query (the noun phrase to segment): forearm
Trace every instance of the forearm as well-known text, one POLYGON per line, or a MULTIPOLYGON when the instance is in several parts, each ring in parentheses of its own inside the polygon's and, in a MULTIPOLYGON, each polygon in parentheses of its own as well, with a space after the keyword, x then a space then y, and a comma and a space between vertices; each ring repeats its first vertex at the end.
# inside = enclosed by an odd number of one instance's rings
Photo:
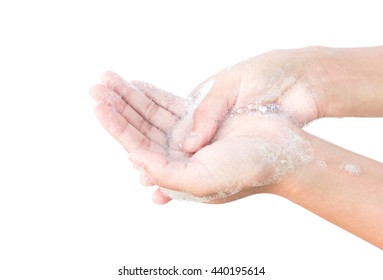
POLYGON ((302 168, 284 196, 288 199, 352 233, 383 249, 383 164, 351 152, 316 138, 311 139, 315 152, 315 159, 309 164, 302 168))
POLYGON ((314 90, 319 88, 318 104, 321 117, 345 117, 349 116, 362 117, 383 117, 383 47, 371 47, 369 48, 335 49, 331 48, 313 48, 312 71, 315 71, 310 75, 318 77, 313 84, 314 90))

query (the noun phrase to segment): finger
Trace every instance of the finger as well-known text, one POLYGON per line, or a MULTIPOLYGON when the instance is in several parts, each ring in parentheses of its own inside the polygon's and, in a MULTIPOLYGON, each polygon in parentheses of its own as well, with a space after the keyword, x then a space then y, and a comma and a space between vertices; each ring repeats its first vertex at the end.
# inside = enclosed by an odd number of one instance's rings
POLYGON ((147 149, 152 152, 159 153, 165 153, 164 149, 156 143, 150 140, 125 119, 123 116, 110 107, 105 104, 98 104, 95 109, 95 113, 97 117, 101 123, 105 128, 115 139, 119 141, 128 152, 131 152, 137 149, 142 148, 147 149))
POLYGON ((189 153, 193 153, 200 149, 208 143, 212 139, 216 132, 220 123, 225 117, 234 105, 240 88, 240 75, 235 73, 230 75, 222 73, 216 76, 214 84, 211 89, 203 99, 194 112, 193 117, 193 127, 192 132, 182 145, 182 148, 189 153))
POLYGON ((198 197, 202 197, 210 195, 212 192, 211 180, 212 176, 204 165, 196 161, 168 161, 166 157, 163 155, 146 150, 139 149, 129 155, 129 159, 133 162, 141 166, 149 175, 153 180, 154 184, 171 190, 188 193, 198 197))
POLYGON ((130 83, 137 89, 146 95, 150 99, 154 101, 157 104, 175 115, 180 116, 184 115, 189 106, 189 102, 185 99, 177 96, 165 91, 158 88, 148 83, 137 81, 131 81, 130 83))
POLYGON ((163 147, 165 147, 167 143, 167 138, 164 132, 152 125, 144 119, 116 93, 110 89, 102 85, 94 85, 89 91, 91 95, 97 102, 106 104, 115 109, 119 113, 132 125, 139 131, 148 138, 152 141, 157 143, 163 147))
POLYGON ((111 89, 120 95, 127 104, 128 104, 148 122, 153 125, 164 131, 168 131, 169 127, 173 126, 175 122, 179 120, 179 116, 174 114, 173 112, 167 110, 160 106, 154 101, 141 92, 136 88, 130 84, 126 82, 116 74, 112 72, 107 72, 102 75, 101 80, 105 83, 107 87, 111 89))
POLYGON ((153 201, 158 204, 162 205, 167 203, 171 201, 172 199, 163 193, 160 188, 158 188, 153 192, 152 199, 153 201))

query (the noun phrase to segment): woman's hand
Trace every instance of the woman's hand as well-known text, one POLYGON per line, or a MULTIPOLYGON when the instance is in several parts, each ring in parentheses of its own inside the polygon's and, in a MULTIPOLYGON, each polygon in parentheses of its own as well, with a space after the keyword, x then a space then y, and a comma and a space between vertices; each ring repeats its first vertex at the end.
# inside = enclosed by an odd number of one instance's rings
POLYGON ((229 112, 243 111, 251 107, 265 110, 268 104, 277 104, 276 110, 288 117, 296 125, 300 127, 321 116, 320 105, 320 98, 325 90, 320 85, 320 81, 324 75, 321 68, 313 67, 316 49, 280 50, 269 52, 234 65, 218 73, 197 87, 192 94, 197 99, 202 100, 194 112, 193 129, 192 135, 184 143, 183 148, 188 152, 195 152, 208 143, 212 139, 222 120, 229 112))
MULTIPOLYGON (((112 72, 105 72, 101 78, 103 84, 99 84, 92 87, 89 91, 98 104, 95 109, 96 115, 101 123, 106 129, 129 153, 133 153, 136 149, 146 149, 151 152, 163 155, 172 158, 182 158, 186 156, 184 151, 180 150, 180 144, 185 138, 179 139, 184 135, 190 131, 190 121, 186 121, 184 117, 187 113, 189 102, 182 98, 180 98, 146 83, 138 82, 126 82, 116 74, 112 72)), ((143 185, 152 186, 154 183, 145 170, 135 165, 140 171, 140 180, 143 185)), ((159 203, 166 203, 169 199, 157 190, 154 195, 154 200, 159 203)))
POLYGON ((320 47, 311 47, 302 49, 288 50, 275 50, 239 63, 220 72, 207 81, 208 86, 204 83, 192 93, 196 96, 201 95, 202 101, 195 111, 192 132, 182 147, 188 152, 195 152, 208 143, 213 137, 223 117, 232 110, 241 110, 250 104, 257 107, 271 103, 278 104, 280 112, 288 116, 297 126, 301 126, 317 118, 324 117, 345 117, 349 116, 376 117, 383 117, 383 67, 381 62, 383 58, 383 47, 341 49, 320 47))

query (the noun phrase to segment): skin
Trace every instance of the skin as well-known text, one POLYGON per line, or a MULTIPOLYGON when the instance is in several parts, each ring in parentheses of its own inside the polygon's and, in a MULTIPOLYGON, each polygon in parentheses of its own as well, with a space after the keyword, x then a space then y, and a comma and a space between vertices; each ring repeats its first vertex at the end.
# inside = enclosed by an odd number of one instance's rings
MULTIPOLYGON (((273 118, 259 114, 255 115, 243 115, 226 120, 211 144, 193 154, 187 153, 178 145, 184 141, 187 130, 191 125, 191 119, 181 120, 189 104, 187 101, 143 83, 135 82, 131 84, 124 81, 114 73, 109 72, 104 74, 102 79, 106 85, 96 85, 89 90, 91 94, 99 104, 95 109, 96 115, 107 130, 125 147, 136 167, 141 168, 141 182, 145 185, 156 185, 179 191, 185 191, 199 197, 213 195, 221 191, 229 191, 235 188, 241 188, 240 192, 228 197, 221 201, 211 201, 215 203, 231 201, 258 192, 254 186, 267 179, 273 172, 272 167, 263 164, 260 149, 256 147, 258 143, 269 146, 271 142, 275 147, 282 145, 285 139, 277 134, 281 131, 288 128, 294 133, 303 137, 304 132, 295 126, 285 118, 273 118), (249 167, 234 178, 227 170, 244 163, 249 167), (237 145, 253 148, 246 148, 239 151, 237 145), (255 166, 259 170, 255 175, 253 171, 255 166), (158 102, 162 102, 161 107, 158 102)), ((155 201, 161 203, 169 200, 157 191, 154 196, 155 201)))
POLYGON ((250 103, 258 99, 265 99, 263 103, 267 103, 268 94, 273 95, 272 102, 280 104, 281 109, 290 115, 296 125, 301 126, 315 119, 323 117, 378 117, 383 116, 383 77, 383 47, 360 48, 354 49, 338 49, 319 47, 311 47, 302 49, 288 50, 275 50, 247 60, 222 71, 213 76, 215 80, 214 86, 195 111, 194 115, 192 136, 187 139, 184 144, 184 149, 193 153, 208 143, 215 133, 223 116, 233 107, 239 107, 250 103))
MULTIPOLYGON (((188 107, 188 101, 142 83, 126 83, 114 73, 108 72, 102 76, 103 85, 97 85, 89 90, 98 103, 95 112, 101 123, 127 150, 132 161, 141 171, 141 181, 146 185, 155 185, 178 191, 185 191, 199 197, 213 195, 220 191, 235 189, 240 191, 223 199, 215 199, 209 203, 223 203, 261 192, 271 193, 284 197, 377 246, 383 249, 383 164, 343 149, 311 135, 300 129, 303 124, 320 117, 345 116, 383 116, 383 66, 377 63, 383 59, 383 48, 347 49, 332 49, 315 47, 296 50, 278 50, 251 59, 224 70, 214 76, 214 85, 195 110, 192 119, 183 118, 188 107), (296 136, 309 142, 313 152, 313 158, 310 162, 299 165, 271 184, 259 187, 259 183, 268 178, 273 171, 272 166, 263 164, 259 143, 271 143, 276 147, 287 144, 278 133, 286 127, 296 136), (251 103, 264 104, 277 103, 283 116, 289 117, 273 118, 260 114, 248 114, 227 120, 227 113, 251 103), (361 174, 351 174, 340 167, 345 163, 355 164, 361 168, 361 174), (319 160, 326 163, 325 169, 317 164, 319 160), (184 135, 190 132, 190 136, 185 139, 184 135)), ((162 204, 171 200, 157 189, 152 196, 155 202, 162 204)), ((192 97, 198 93, 198 86, 192 97)))

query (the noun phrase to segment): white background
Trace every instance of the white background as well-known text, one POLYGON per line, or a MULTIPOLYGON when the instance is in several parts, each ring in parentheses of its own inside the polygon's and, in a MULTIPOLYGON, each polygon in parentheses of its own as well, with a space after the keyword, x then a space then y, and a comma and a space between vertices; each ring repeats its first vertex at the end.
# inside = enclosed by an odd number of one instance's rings
MULTIPOLYGON (((150 279, 118 276, 116 271, 123 266, 199 268, 210 269, 216 266, 265 266, 266 274, 258 279, 382 279, 383 254, 381 250, 284 199, 269 195, 258 195, 225 205, 207 205, 192 203, 173 202, 163 207, 151 203, 152 188, 142 187, 125 151, 98 123, 92 112, 94 103, 87 92, 104 70, 114 70, 125 78, 147 81, 174 93, 185 96, 199 83, 222 68, 241 60, 277 48, 295 48, 313 45, 348 47, 382 45, 383 19, 379 2, 363 1, 177 1, 2 1, 0 5, 0 266, 0 279, 150 279)), ((382 119, 333 119, 317 121, 307 128, 310 132, 358 153, 383 161, 382 119)), ((189 279, 221 279, 208 275, 189 279)), ((226 279, 246 279, 232 276, 226 279)))

